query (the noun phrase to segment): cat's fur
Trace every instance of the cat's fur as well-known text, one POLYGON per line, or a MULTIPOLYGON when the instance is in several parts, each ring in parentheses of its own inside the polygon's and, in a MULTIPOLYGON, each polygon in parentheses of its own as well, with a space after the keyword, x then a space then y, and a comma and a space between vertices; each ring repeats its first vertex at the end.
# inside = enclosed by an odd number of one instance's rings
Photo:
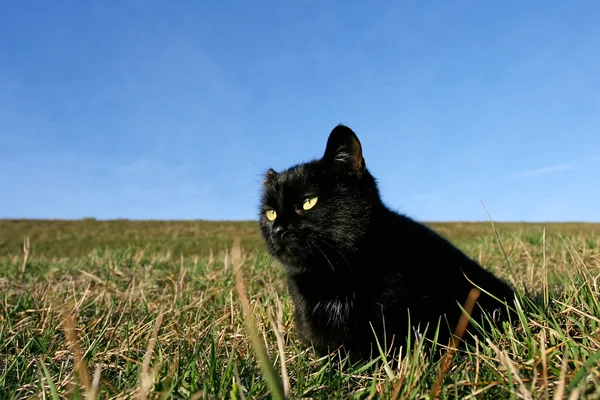
MULTIPOLYGON (((447 345, 461 312, 458 302, 463 306, 472 286, 469 280, 502 300, 513 300, 513 291, 509 286, 484 269, 445 239, 427 227, 388 208, 380 198, 376 181, 367 169, 360 142, 354 132, 346 126, 339 125, 331 131, 323 158, 294 166, 277 174, 272 168, 266 174, 260 211, 260 227, 269 252, 280 261, 286 271, 288 287, 295 306, 295 325, 301 341, 314 346, 318 354, 325 354, 342 346, 356 360, 378 355, 373 329, 382 344, 404 345, 408 332, 421 331, 429 324, 427 331, 429 338, 440 324, 439 343, 447 345), (312 209, 305 211, 302 207, 304 199, 316 195, 319 199, 312 209), (266 210, 276 210, 277 216, 273 222, 264 217, 266 210)), ((480 307, 495 317, 506 316, 506 307, 481 292, 472 317, 480 318, 480 307)))

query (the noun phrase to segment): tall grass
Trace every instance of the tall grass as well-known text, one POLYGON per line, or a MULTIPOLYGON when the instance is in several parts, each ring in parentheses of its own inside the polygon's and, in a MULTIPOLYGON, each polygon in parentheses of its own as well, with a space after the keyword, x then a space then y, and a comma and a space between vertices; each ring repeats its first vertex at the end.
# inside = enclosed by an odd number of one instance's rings
MULTIPOLYGON (((600 239, 596 225, 555 225, 514 225, 496 224, 498 239, 489 225, 442 224, 444 234, 482 264, 508 280, 507 258, 512 266, 519 299, 518 322, 505 333, 489 327, 486 338, 465 349, 461 348, 434 362, 429 355, 430 349, 421 339, 410 344, 412 352, 394 364, 388 355, 366 364, 351 366, 337 353, 318 359, 296 341, 293 323, 293 306, 287 293, 281 269, 247 233, 232 253, 233 239, 237 231, 244 232, 243 225, 220 225, 230 235, 211 252, 203 240, 213 244, 209 228, 194 236, 185 223, 173 224, 161 238, 158 227, 151 235, 145 232, 148 223, 131 224, 127 229, 141 237, 154 235, 154 246, 123 238, 122 227, 102 226, 106 229, 95 246, 92 234, 87 233, 84 250, 59 242, 61 251, 35 242, 51 235, 31 221, 31 228, 12 229, 13 237, 0 230, 0 243, 9 244, 0 254, 0 398, 120 398, 277 398, 282 395, 292 398, 375 398, 410 399, 433 398, 520 398, 527 399, 600 398, 600 239), (185 251, 173 251, 184 235, 176 227, 190 235, 185 251), (110 246, 112 235, 120 240, 118 245, 110 246), (26 253, 23 238, 31 238, 26 253)), ((84 221, 67 229, 85 233, 84 221)), ((60 237, 61 229, 51 228, 60 237)))

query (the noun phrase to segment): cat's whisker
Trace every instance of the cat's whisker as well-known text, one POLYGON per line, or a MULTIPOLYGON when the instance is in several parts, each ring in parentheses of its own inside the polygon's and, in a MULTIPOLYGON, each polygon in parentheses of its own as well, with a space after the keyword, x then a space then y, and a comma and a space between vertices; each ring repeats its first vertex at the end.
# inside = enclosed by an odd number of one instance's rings
POLYGON ((351 265, 347 259, 342 252, 332 245, 326 241, 320 238, 315 238, 324 244, 328 246, 335 251, 343 258, 347 265, 350 271, 353 272, 353 269, 351 265))
POLYGON ((331 268, 335 275, 336 272, 335 269, 333 265, 323 250, 313 241, 312 243, 323 255, 327 261, 331 268))

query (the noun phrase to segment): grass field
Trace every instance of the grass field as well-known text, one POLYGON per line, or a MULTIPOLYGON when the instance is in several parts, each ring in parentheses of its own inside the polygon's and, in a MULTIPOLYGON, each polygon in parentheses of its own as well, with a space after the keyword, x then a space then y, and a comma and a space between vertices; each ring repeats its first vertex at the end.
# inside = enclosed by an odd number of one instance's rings
POLYGON ((316 360, 311 350, 302 348, 295 338, 291 304, 279 265, 264 254, 256 223, 92 221, 0 221, 0 397, 4 399, 43 398, 145 398, 246 399, 278 398, 281 389, 292 398, 390 398, 407 399, 434 398, 438 388, 440 398, 531 399, 600 398, 600 224, 495 224, 497 234, 490 223, 462 223, 430 224, 478 261, 515 285, 521 299, 520 320, 506 335, 492 330, 487 340, 455 354, 446 370, 427 358, 420 343, 414 343, 414 353, 404 358, 396 369, 387 368, 383 359, 366 365, 335 368, 330 358, 316 360), (241 249, 231 250, 235 236, 241 238, 241 249), (269 358, 264 366, 256 353, 269 358), (252 338, 267 351, 253 346, 252 338), (244 281, 236 280, 238 268, 244 281))

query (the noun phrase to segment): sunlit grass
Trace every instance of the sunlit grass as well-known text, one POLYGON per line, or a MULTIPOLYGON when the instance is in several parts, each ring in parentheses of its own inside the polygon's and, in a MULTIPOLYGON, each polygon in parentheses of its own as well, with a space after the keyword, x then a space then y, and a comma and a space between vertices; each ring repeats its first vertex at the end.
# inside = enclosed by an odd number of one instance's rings
POLYGON ((489 224, 456 224, 434 225, 467 253, 506 280, 514 279, 520 297, 519 320, 506 334, 490 329, 487 338, 464 351, 459 349, 442 375, 439 364, 426 356, 430 350, 421 340, 410 344, 413 351, 392 369, 389 356, 366 365, 336 367, 337 354, 320 360, 296 341, 293 324, 293 310, 280 266, 263 252, 254 223, 156 222, 0 222, 0 230, 0 398, 86 398, 86 394, 103 398, 275 398, 274 382, 295 398, 431 398, 437 378, 442 376, 440 398, 600 398, 600 230, 598 225, 552 224, 545 225, 495 224, 506 253, 505 257, 489 224), (262 367, 255 349, 260 341, 272 368, 262 367), (30 237, 30 253, 24 264, 23 237, 30 237), (242 238, 240 252, 231 254, 234 236, 242 238), (240 268, 243 286, 236 286, 235 265, 240 268), (248 297, 248 312, 243 309, 240 294, 248 297), (511 277, 506 258, 515 273, 511 277), (253 348, 250 331, 256 334, 253 348), (274 374, 270 381, 263 371, 274 374), (253 324, 246 323, 250 314, 253 324))

